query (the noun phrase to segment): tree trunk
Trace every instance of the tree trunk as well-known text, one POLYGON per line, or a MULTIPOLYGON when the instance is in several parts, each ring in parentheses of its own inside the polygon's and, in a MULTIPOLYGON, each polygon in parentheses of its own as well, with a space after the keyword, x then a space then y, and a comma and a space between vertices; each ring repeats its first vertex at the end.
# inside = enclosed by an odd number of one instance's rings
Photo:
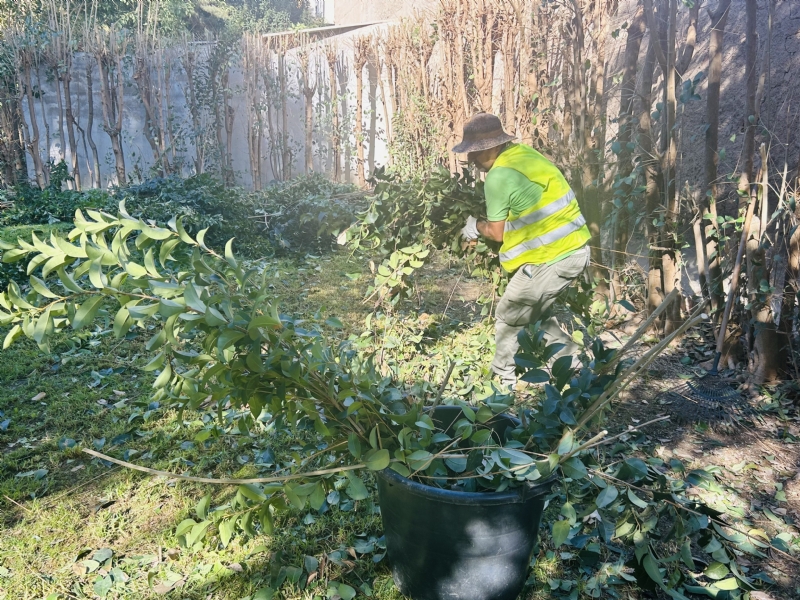
POLYGON ((101 179, 99 157, 98 150, 93 138, 94 109, 93 88, 92 65, 90 60, 87 56, 86 67, 87 95, 87 121, 86 138, 92 151, 92 167, 90 174, 92 181, 93 188, 100 188, 102 184, 101 179))
POLYGON ((281 118, 281 142, 282 168, 283 166, 282 179, 285 181, 291 178, 292 166, 292 159, 289 135, 288 132, 288 106, 287 77, 287 68, 285 58, 285 48, 280 48, 278 54, 278 69, 280 96, 281 118))
POLYGON ((115 167, 117 179, 117 185, 121 186, 126 183, 126 171, 121 136, 122 131, 123 85, 123 79, 119 62, 109 55, 98 54, 97 60, 100 71, 101 93, 101 98, 104 120, 104 128, 110 139, 115 160, 115 167))
POLYGON ((195 155, 194 159, 195 167, 195 174, 200 176, 204 171, 204 146, 200 123, 200 109, 197 102, 194 77, 195 54, 188 50, 183 61, 183 65, 186 75, 187 81, 189 110, 192 118, 192 138, 195 148, 195 155))
POLYGON ((620 297, 621 286, 618 265, 625 265, 630 232, 630 212, 627 201, 636 184, 634 180, 627 184, 624 179, 633 175, 632 150, 629 146, 632 142, 634 103, 636 97, 635 90, 638 62, 646 26, 643 7, 640 2, 633 19, 627 30, 623 77, 620 86, 620 105, 618 142, 620 146, 617 174, 621 181, 619 189, 620 206, 617 207, 612 263, 615 267, 612 272, 612 281, 615 297, 620 297))
POLYGON ((21 118, 19 95, 20 84, 12 73, 0 80, 0 88, 3 92, 0 98, 0 130, 2 134, 2 155, 0 159, 3 167, 0 182, 3 186, 10 187, 27 180, 27 167, 23 132, 24 122, 21 118))
MULTIPOLYGON (((664 181, 666 216, 661 243, 666 249, 662 250, 663 290, 667 295, 680 286, 679 258, 675 243, 679 214, 679 201, 676 182, 677 148, 676 110, 677 106, 676 91, 676 50, 677 0, 669 0, 669 17, 666 53, 667 63, 665 83, 665 97, 666 115, 665 126, 666 150, 662 169, 664 181)), ((669 334, 680 326, 680 297, 666 310, 666 321, 665 334, 669 334)))
POLYGON ((78 147, 75 134, 75 128, 76 122, 73 109, 71 94, 71 60, 68 61, 62 81, 65 99, 66 121, 67 132, 71 158, 71 171, 75 187, 79 192, 82 188, 80 171, 78 157, 78 147))
POLYGON ((708 125, 705 136, 705 184, 707 209, 710 219, 705 229, 706 245, 706 253, 709 263, 709 295, 712 311, 717 314, 723 307, 723 298, 720 248, 718 241, 720 237, 717 225, 717 174, 719 159, 718 149, 720 92, 722 65, 722 55, 725 27, 729 12, 731 0, 719 0, 717 8, 711 15, 711 30, 709 48, 709 58, 706 111, 706 121, 708 125))
POLYGON ((57 65, 54 70, 55 76, 53 80, 55 85, 58 110, 58 125, 60 153, 61 153, 60 161, 66 162, 66 142, 67 144, 64 125, 64 103, 62 95, 63 82, 57 65))
MULTIPOLYGON (((386 143, 387 148, 391 149, 392 145, 392 114, 390 114, 390 106, 391 100, 388 96, 386 90, 386 83, 384 80, 384 67, 386 67, 387 77, 391 78, 391 68, 385 54, 385 46, 380 44, 376 53, 376 61, 378 88, 380 94, 383 111, 386 143)), ((392 165, 392 153, 390 150, 389 155, 389 164, 392 165)))
MULTIPOLYGON (((136 65, 133 76, 133 79, 137 86, 139 91, 140 99, 145 110, 144 134, 151 148, 153 155, 153 165, 154 167, 160 163, 162 159, 161 153, 157 137, 159 136, 157 123, 152 104, 152 99, 151 95, 153 87, 149 73, 149 68, 145 63, 143 55, 136 58, 136 65)), ((159 169, 159 173, 162 177, 167 175, 167 171, 163 166, 159 169)))
POLYGON ((33 161, 37 183, 41 190, 47 186, 47 182, 39 146, 39 139, 40 133, 37 121, 30 62, 26 55, 23 59, 22 73, 24 78, 23 83, 28 106, 28 111, 30 123, 30 132, 26 138, 26 145, 33 161))
POLYGON ((311 72, 309 52, 304 50, 300 53, 302 81, 300 86, 304 97, 304 131, 305 135, 304 152, 305 158, 304 167, 304 171, 306 175, 310 174, 313 170, 313 99, 316 92, 317 83, 311 84, 311 72))
MULTIPOLYGON (((659 230, 653 222, 656 216, 660 198, 659 192, 658 173, 656 166, 656 161, 651 119, 652 87, 656 62, 656 36, 651 32, 648 49, 642 69, 642 81, 640 95, 642 103, 638 121, 639 125, 639 144, 641 148, 640 160, 644 167, 645 183, 645 221, 649 246, 655 246, 659 237, 659 230)), ((661 286, 661 265, 657 254, 653 251, 649 251, 649 262, 647 292, 647 313, 652 312, 660 305, 664 297, 663 290, 661 286)))
POLYGON ((330 104, 332 131, 332 149, 333 177, 336 182, 341 181, 340 139, 340 125, 338 109, 338 94, 336 76, 336 65, 338 58, 338 53, 332 49, 328 51, 327 57, 329 68, 329 82, 330 104))
POLYGON ((354 67, 356 78, 356 96, 355 127, 354 131, 357 154, 356 159, 357 163, 356 166, 357 182, 360 187, 364 187, 366 182, 365 173, 365 161, 363 125, 363 72, 366 62, 370 46, 370 42, 369 38, 358 38, 356 42, 354 50, 354 67))
POLYGON ((784 280, 786 264, 778 253, 777 260, 774 245, 769 257, 764 243, 768 216, 769 185, 768 160, 766 148, 762 143, 761 148, 762 166, 760 188, 761 217, 754 217, 747 245, 748 292, 751 308, 751 315, 754 325, 753 337, 752 372, 753 383, 758 385, 778 379, 784 371, 788 354, 774 318, 773 307, 775 291, 770 284, 776 281, 772 269, 784 269, 776 279, 784 280))
POLYGON ((757 76, 757 69, 756 62, 758 41, 757 26, 757 0, 745 0, 746 12, 745 53, 745 97, 746 101, 745 120, 743 124, 745 128, 745 134, 742 151, 743 165, 739 180, 739 190, 741 194, 746 194, 753 179, 753 170, 755 147, 755 133, 757 124, 755 120, 756 108, 757 76))

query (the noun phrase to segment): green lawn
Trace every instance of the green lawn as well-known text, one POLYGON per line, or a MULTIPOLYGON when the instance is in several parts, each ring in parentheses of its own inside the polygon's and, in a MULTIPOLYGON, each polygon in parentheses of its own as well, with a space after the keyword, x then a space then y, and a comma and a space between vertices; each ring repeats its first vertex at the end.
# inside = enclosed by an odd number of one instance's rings
MULTIPOLYGON (((197 502, 209 492, 211 508, 229 503, 236 488, 196 484, 148 475, 99 462, 80 451, 86 447, 159 470, 207 476, 258 477, 294 463, 293 450, 315 441, 268 432, 246 435, 226 427, 220 436, 195 438, 216 416, 210 413, 186 413, 181 416, 150 402, 152 374, 143 372, 146 332, 116 341, 105 323, 90 331, 61 336, 46 356, 30 340, 22 340, 0 353, 0 536, 0 598, 147 598, 151 597, 240 599, 269 597, 272 589, 282 582, 277 597, 305 598, 348 595, 348 590, 383 599, 399 598, 384 558, 379 512, 371 501, 343 502, 323 514, 286 512, 276 517, 274 534, 235 538, 225 549, 214 535, 207 544, 181 548, 174 532, 181 521, 194 516, 197 502)), ((469 394, 477 381, 484 379, 492 349, 488 326, 480 323, 480 308, 474 303, 482 284, 459 277, 459 269, 439 257, 419 281, 421 302, 408 304, 405 315, 391 322, 372 316, 374 334, 362 335, 371 306, 361 301, 371 276, 367 262, 342 252, 328 256, 269 261, 264 264, 282 311, 303 318, 337 315, 345 325, 340 335, 380 350, 385 369, 410 380, 426 380, 437 387, 448 364, 445 355, 460 359, 450 387, 453 393, 469 394)), ((27 233, 25 227, 4 237, 27 233)))
MULTIPOLYGON (((313 433, 279 434, 264 425, 246 435, 209 410, 179 414, 150 401, 153 373, 145 373, 147 331, 133 331, 123 340, 114 339, 109 324, 100 322, 93 330, 61 335, 46 356, 30 340, 21 340, 0 354, 0 600, 96 598, 154 598, 236 600, 351 598, 354 594, 385 600, 399 599, 385 559, 379 511, 370 499, 358 502, 331 495, 326 512, 288 510, 276 514, 272 534, 238 535, 224 548, 219 531, 212 525, 204 543, 185 543, 187 535, 177 535, 183 521, 230 504, 238 490, 232 486, 213 486, 154 476, 104 463, 81 452, 85 447, 157 470, 206 477, 264 477, 297 465, 298 451, 314 448, 318 441, 313 433)), ((390 318, 362 300, 372 279, 370 261, 341 251, 329 255, 270 260, 260 263, 282 312, 311 321, 337 316, 344 326, 326 333, 375 352, 384 373, 411 384, 437 390, 452 359, 456 364, 446 394, 468 397, 485 391, 493 345, 491 322, 482 318, 477 298, 491 293, 491 285, 468 277, 462 265, 439 253, 417 274, 415 294, 390 318)), ((602 587, 611 575, 619 555, 608 553, 597 575, 582 572, 572 553, 554 551, 544 533, 524 599, 575 598, 590 586, 629 600, 653 597, 629 584, 602 587)), ((629 451, 653 454, 671 432, 631 440, 629 451)), ((730 501, 746 507, 748 492, 763 480, 739 480, 730 501)), ((545 523, 555 520, 560 509, 556 500, 546 513, 545 523)), ((5 239, 28 234, 30 227, 1 233, 5 239)), ((613 421, 609 429, 624 430, 625 423, 613 421)))

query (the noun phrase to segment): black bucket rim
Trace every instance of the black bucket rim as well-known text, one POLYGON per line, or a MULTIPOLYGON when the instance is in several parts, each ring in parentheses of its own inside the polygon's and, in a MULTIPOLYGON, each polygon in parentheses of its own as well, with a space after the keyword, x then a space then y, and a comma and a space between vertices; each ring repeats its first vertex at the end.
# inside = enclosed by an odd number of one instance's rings
POLYGON ((423 484, 412 480, 402 475, 389 467, 381 471, 376 471, 374 475, 391 483, 401 485, 413 494, 445 503, 457 505, 468 505, 493 506, 505 504, 523 503, 537 497, 543 496, 549 492, 556 479, 555 472, 531 484, 525 484, 508 492, 469 492, 445 489, 423 484))

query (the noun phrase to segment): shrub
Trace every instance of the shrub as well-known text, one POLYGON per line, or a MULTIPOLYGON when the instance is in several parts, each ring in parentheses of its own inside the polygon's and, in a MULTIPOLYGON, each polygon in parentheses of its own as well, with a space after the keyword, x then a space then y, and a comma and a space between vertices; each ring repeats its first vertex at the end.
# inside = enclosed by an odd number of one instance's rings
POLYGON ((352 185, 335 183, 318 174, 313 174, 288 181, 273 184, 253 196, 254 214, 264 218, 260 223, 266 230, 270 240, 277 252, 304 249, 318 251, 329 250, 337 235, 353 223, 359 210, 365 207, 362 193, 356 191, 352 185))
POLYGON ((377 169, 371 181, 375 185, 368 208, 359 215, 359 220, 347 233, 352 248, 378 251, 386 257, 378 270, 373 287, 368 292, 390 300, 392 304, 409 294, 409 276, 423 264, 430 248, 446 248, 455 255, 463 257, 470 268, 472 275, 490 278, 500 294, 503 290, 507 279, 500 266, 498 254, 499 244, 480 240, 476 243, 466 243, 461 236, 461 230, 469 216, 481 216, 486 213, 482 182, 477 181, 467 172, 454 175, 443 167, 421 175, 406 179, 401 173, 377 169))
POLYGON ((225 188, 224 184, 208 173, 183 179, 177 176, 151 179, 140 184, 117 190, 114 194, 114 207, 108 207, 110 213, 115 212, 118 201, 123 200, 131 216, 164 224, 172 218, 183 217, 188 232, 194 234, 208 227, 207 242, 211 247, 222 248, 228 239, 236 236, 237 246, 243 255, 254 258, 272 254, 262 230, 251 218, 253 209, 249 195, 238 188, 225 188))
POLYGON ((164 224, 173 218, 182 217, 187 231, 191 235, 207 228, 206 242, 210 247, 222 248, 227 240, 235 237, 238 251, 249 259, 294 251, 328 251, 337 235, 355 220, 357 211, 363 207, 353 186, 331 182, 320 175, 313 175, 271 185, 261 192, 252 193, 240 188, 227 188, 211 175, 205 174, 184 179, 176 176, 152 179, 137 185, 116 189, 111 192, 93 189, 83 191, 61 190, 63 178, 54 177, 51 186, 43 190, 29 185, 19 186, 12 194, 14 206, 0 215, 0 226, 71 222, 77 210, 100 210, 113 214, 122 200, 131 217, 164 224))
POLYGON ((41 224, 51 224, 61 222, 71 222, 77 209, 95 209, 104 210, 108 208, 110 197, 107 192, 93 189, 81 192, 70 190, 64 190, 51 186, 43 190, 26 184, 18 185, 10 197, 13 202, 13 207, 3 212, 0 218, 0 225, 7 226, 41 224))

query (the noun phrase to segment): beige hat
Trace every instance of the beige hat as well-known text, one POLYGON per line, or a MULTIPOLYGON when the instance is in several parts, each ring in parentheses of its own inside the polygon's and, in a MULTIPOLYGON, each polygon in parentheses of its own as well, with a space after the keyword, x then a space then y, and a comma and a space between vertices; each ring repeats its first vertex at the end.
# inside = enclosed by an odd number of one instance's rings
POLYGON ((482 112, 473 116, 463 127, 462 141, 451 150, 456 153, 464 153, 477 152, 498 146, 515 139, 515 137, 506 133, 499 118, 493 114, 482 112))

